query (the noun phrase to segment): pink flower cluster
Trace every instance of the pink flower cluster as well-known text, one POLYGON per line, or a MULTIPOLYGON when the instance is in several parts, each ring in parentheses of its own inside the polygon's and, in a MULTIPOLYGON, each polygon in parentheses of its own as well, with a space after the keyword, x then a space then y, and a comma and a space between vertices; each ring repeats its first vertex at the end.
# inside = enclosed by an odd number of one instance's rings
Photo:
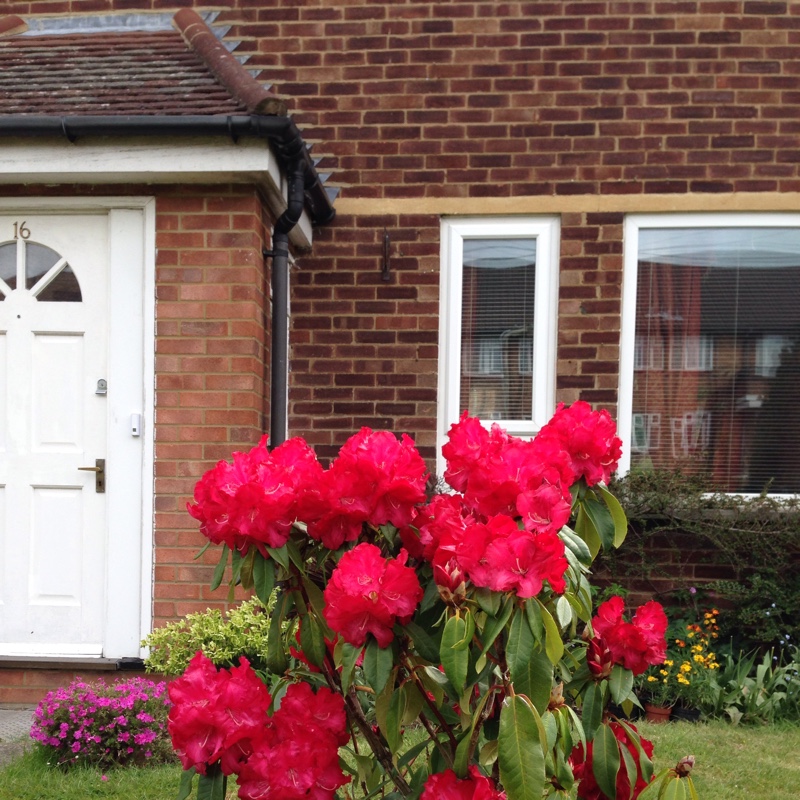
POLYGON ((638 607, 630 622, 623 619, 624 601, 620 596, 613 596, 598 607, 597 614, 592 620, 594 636, 590 641, 586 660, 595 677, 605 677, 608 662, 619 664, 638 675, 646 671, 649 666, 663 663, 666 656, 666 633, 668 621, 662 605, 655 601, 650 601, 638 607))
POLYGON ((333 572, 324 592, 325 603, 324 616, 329 626, 351 645, 362 646, 369 632, 374 636, 380 647, 387 647, 393 639, 392 628, 397 620, 402 624, 409 621, 424 593, 414 570, 406 566, 407 554, 403 550, 397 559, 384 559, 378 546, 362 543, 343 555, 333 572))
POLYGON ((254 545, 266 556, 265 547, 278 548, 287 542, 293 523, 302 516, 305 504, 310 500, 310 489, 320 483, 323 471, 312 449, 300 438, 291 439, 268 453, 266 447, 266 436, 247 453, 234 452, 233 463, 221 461, 196 484, 194 495, 195 503, 187 505, 189 513, 201 523, 200 531, 214 544, 223 544, 244 554, 254 545))
POLYGON ((103 767, 115 765, 140 764, 164 758, 170 753, 166 733, 168 700, 166 684, 136 677, 128 680, 120 680, 109 686, 100 680, 90 684, 76 678, 68 687, 49 692, 36 708, 30 735, 44 746, 55 749, 58 763, 66 765, 81 763, 103 767))
POLYGON ((463 779, 458 779, 454 771, 449 769, 432 775, 428 778, 421 796, 419 800, 506 800, 505 793, 497 789, 493 781, 482 774, 475 765, 469 767, 468 776, 463 779))
POLYGON ((399 439, 390 432, 363 429, 345 444, 329 469, 323 470, 311 448, 300 438, 291 439, 270 452, 266 450, 266 437, 248 453, 235 453, 233 463, 221 461, 204 475, 195 487, 194 504, 188 504, 189 513, 201 523, 201 532, 215 544, 223 543, 244 554, 254 545, 266 556, 265 547, 278 548, 287 542, 292 525, 298 520, 308 523, 308 534, 332 550, 358 538, 365 522, 376 527, 390 522, 398 527, 409 523, 414 505, 425 499, 426 466, 409 437, 404 435, 399 439))
POLYGON ((206 656, 198 652, 183 675, 170 685, 169 692, 174 705, 169 713, 169 729, 175 749, 185 769, 193 767, 201 774, 206 774, 209 766, 218 763, 225 774, 236 774, 241 800, 261 800, 265 798, 329 800, 337 789, 349 781, 339 768, 338 749, 348 738, 343 699, 324 687, 315 692, 306 683, 290 684, 278 709, 269 717, 268 710, 272 701, 266 687, 242 657, 239 667, 218 670, 206 656))
POLYGON ((563 545, 557 534, 571 514, 570 485, 583 478, 588 485, 609 480, 620 456, 620 441, 615 434, 615 426, 607 412, 593 412, 586 403, 578 402, 569 407, 560 404, 553 418, 530 442, 514 437, 495 424, 488 431, 479 420, 465 414, 451 427, 443 453, 448 463, 444 478, 461 496, 438 496, 415 514, 411 527, 400 532, 411 555, 430 561, 442 596, 458 597, 466 577, 476 586, 502 592, 513 592, 524 599, 540 593, 546 580, 556 594, 565 591, 564 574, 568 566, 563 545))

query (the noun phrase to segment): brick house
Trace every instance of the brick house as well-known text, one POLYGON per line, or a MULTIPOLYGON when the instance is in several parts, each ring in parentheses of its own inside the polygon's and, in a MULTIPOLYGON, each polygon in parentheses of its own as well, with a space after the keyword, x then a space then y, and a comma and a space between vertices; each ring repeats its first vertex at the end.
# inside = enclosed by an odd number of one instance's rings
MULTIPOLYGON (((11 620, 31 619, 28 610, 11 611, 9 581, 40 562, 58 614, 47 624, 70 640, 30 641, 4 623, 0 702, 32 700, 74 668, 115 667, 138 654, 138 637, 151 626, 210 605, 209 564, 192 561, 201 542, 183 508, 196 479, 208 466, 261 436, 303 435, 327 458, 362 424, 410 433, 435 471, 437 444, 463 407, 522 435, 534 433, 559 402, 588 401, 616 414, 627 454, 624 467, 702 469, 725 491, 797 490, 791 399, 797 382, 800 327, 800 119, 797 86, 800 58, 800 7, 797 3, 720 0, 616 2, 350 2, 346 0, 232 0, 223 7, 190 2, 203 17, 149 0, 41 0, 0 6, 0 202, 0 290, 6 310, 5 403, 30 412, 28 426, 51 437, 38 444, 43 463, 66 441, 76 415, 108 414, 106 439, 79 453, 84 468, 108 460, 106 502, 117 502, 121 486, 136 487, 124 510, 97 510, 99 537, 80 565, 70 545, 84 529, 68 511, 91 491, 97 472, 68 477, 62 496, 28 464, 20 480, 68 530, 63 536, 31 519, 23 547, 12 547, 8 509, 3 537, 3 600, 11 620), (110 302, 100 335, 31 318, 32 349, 23 359, 12 347, 12 280, 26 278, 28 293, 90 291, 77 266, 87 252, 107 254, 86 267, 110 302), (92 637, 83 639, 77 575, 101 574, 92 637), (74 343, 85 340, 108 365, 75 381, 69 358, 86 365, 95 356, 74 343), (282 302, 281 263, 261 250, 280 252, 290 238, 289 303, 282 302), (276 222, 292 204, 292 189, 304 199, 297 227, 276 222), (329 187, 339 188, 333 219, 329 187), (40 552, 58 553, 49 569, 40 552), (281 361, 288 326, 289 360, 281 361)), ((34 580, 26 596, 40 602, 34 580)))

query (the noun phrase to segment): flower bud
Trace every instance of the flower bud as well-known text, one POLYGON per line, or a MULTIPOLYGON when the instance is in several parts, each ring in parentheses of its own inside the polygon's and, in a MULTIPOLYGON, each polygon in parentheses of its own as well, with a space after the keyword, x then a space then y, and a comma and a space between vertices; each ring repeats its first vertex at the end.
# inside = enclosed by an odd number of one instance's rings
POLYGON ((691 772, 695 763, 695 757, 692 755, 688 755, 681 759, 676 766, 675 771, 678 777, 687 777, 691 772))
POLYGON ((433 564, 433 577, 442 600, 447 604, 458 607, 466 600, 466 575, 455 558, 451 557, 444 563, 435 560, 433 564))
POLYGON ((611 673, 613 662, 612 654, 601 637, 594 637, 588 641, 586 657, 587 665, 595 681, 599 681, 608 677, 611 673))

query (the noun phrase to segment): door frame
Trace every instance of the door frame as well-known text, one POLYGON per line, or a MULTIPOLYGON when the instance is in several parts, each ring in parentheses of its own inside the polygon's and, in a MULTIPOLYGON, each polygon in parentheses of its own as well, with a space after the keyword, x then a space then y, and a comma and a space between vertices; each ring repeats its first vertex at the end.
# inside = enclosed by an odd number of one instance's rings
POLYGON ((155 376, 155 240, 156 198, 148 196, 62 197, 0 197, 0 213, 47 214, 101 213, 108 216, 108 382, 107 461, 109 465, 105 583, 105 611, 102 658, 141 657, 140 642, 152 628, 153 575, 155 376), (141 432, 137 442, 131 434, 131 414, 141 413, 141 432), (138 318, 141 323, 141 335, 135 343, 130 340, 131 321, 138 318), (133 359, 142 369, 121 369, 133 359))

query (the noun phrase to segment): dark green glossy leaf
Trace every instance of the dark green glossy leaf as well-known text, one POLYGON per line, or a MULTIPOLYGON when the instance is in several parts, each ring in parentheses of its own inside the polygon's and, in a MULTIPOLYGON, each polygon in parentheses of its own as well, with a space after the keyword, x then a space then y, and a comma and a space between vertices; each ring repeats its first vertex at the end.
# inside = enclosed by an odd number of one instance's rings
POLYGON ((231 555, 231 586, 239 584, 241 580, 241 572, 244 559, 243 558, 239 550, 232 550, 231 555))
POLYGON ((616 799, 616 784, 617 774, 620 768, 620 753, 618 743, 613 731, 608 724, 602 724, 595 734, 593 741, 593 774, 601 791, 611 800, 616 799))
POLYGON ((267 548, 270 555, 288 574, 289 569, 290 561, 288 551, 286 545, 279 548, 267 548))
POLYGON ((280 595, 273 610, 268 634, 266 664, 270 672, 281 675, 289 667, 283 640, 282 623, 292 606, 292 596, 286 592, 280 595))
POLYGON ((564 645, 559 628, 548 609, 536 598, 544 625, 546 637, 545 642, 545 651, 553 664, 557 664, 560 660, 564 652, 564 645))
POLYGON ((593 522, 587 514, 583 505, 579 505, 574 531, 586 544, 590 552, 592 560, 597 556, 602 544, 600 537, 593 522))
POLYGON ((540 644, 544 643, 545 634, 545 630, 541 612, 541 607, 536 598, 530 598, 525 601, 525 609, 529 625, 536 642, 540 644))
POLYGON ((342 689, 343 693, 347 692, 352 682, 356 663, 363 650, 363 647, 357 647, 345 642, 342 647, 342 668, 341 675, 342 689))
POLYGON ((485 655, 494 643, 508 622, 514 609, 514 604, 508 599, 497 617, 488 616, 486 620, 483 630, 480 636, 482 643, 481 655, 485 655))
POLYGON ((621 505, 618 500, 608 489, 601 485, 596 485, 612 517, 614 524, 615 531, 613 544, 615 548, 619 548, 626 538, 628 525, 627 517, 621 505))
POLYGON ((604 550, 609 550, 614 546, 615 536, 615 526, 614 521, 608 507, 600 502, 593 496, 587 496, 583 506, 587 516, 590 518, 600 538, 604 550))
POLYGON ((212 579, 211 586, 212 591, 216 590, 221 584, 226 566, 228 561, 228 555, 230 550, 227 544, 223 544, 222 549, 218 563, 215 568, 212 579))
POLYGON ((398 753, 402 739, 402 720, 405 713, 406 701, 405 687, 400 687, 393 692, 390 700, 386 720, 386 727, 384 731, 388 746, 393 753, 398 753))
POLYGON ((257 548, 251 548, 247 555, 242 558, 239 574, 242 587, 247 590, 254 590, 254 559, 259 554, 257 548))
POLYGON ((447 621, 444 628, 440 649, 440 658, 445 674, 450 681, 459 696, 464 693, 469 665, 469 650, 456 648, 465 638, 467 627, 465 620, 459 616, 453 615, 447 621))
POLYGON ((603 692, 599 685, 591 681, 584 690, 581 717, 584 731, 587 739, 592 740, 596 731, 602 720, 603 708, 603 692))
POLYGON ((217 765, 215 765, 216 769, 209 767, 208 774, 199 776, 197 798, 197 800, 225 800, 226 787, 227 783, 226 777, 221 771, 217 765))
POLYGON ((275 572, 274 563, 271 559, 265 558, 255 549, 255 559, 253 565, 253 581, 256 594, 260 601, 266 606, 269 602, 273 590, 275 585, 275 572))
POLYGON ((374 637, 370 637, 364 650, 363 671, 367 682, 378 695, 382 692, 392 672, 394 663, 394 654, 392 646, 381 648, 374 637))
POLYGON ((632 672, 618 664, 612 667, 611 675, 609 676, 608 683, 612 698, 614 702, 620 705, 627 699, 633 688, 633 676, 632 672))
POLYGON ((506 646, 506 657, 515 693, 527 696, 540 714, 547 710, 552 688, 553 666, 548 657, 535 642, 525 612, 519 608, 512 619, 506 646))
POLYGON ((313 665, 319 668, 323 666, 326 654, 326 647, 323 630, 313 613, 308 613, 301 617, 300 624, 300 642, 303 653, 307 660, 313 665))
POLYGON ((500 611, 502 600, 502 595, 487 588, 480 587, 476 590, 474 595, 479 607, 491 617, 497 617, 500 611))
POLYGON ((178 795, 176 800, 186 800, 191 796, 193 785, 193 781, 196 771, 194 767, 191 767, 190 769, 183 771, 181 778, 178 795))
POLYGON ((521 696, 506 697, 501 710, 498 743, 498 756, 501 780, 509 800, 531 800, 542 797, 545 781, 545 759, 537 722, 533 710, 521 696))
POLYGON ((580 563, 586 566, 590 566, 592 562, 592 554, 586 542, 573 530, 565 525, 559 532, 559 536, 565 544, 566 548, 570 550, 580 563))
POLYGON ((416 651, 422 658, 434 664, 440 663, 439 644, 428 632, 414 622, 410 622, 403 627, 412 640, 416 651))

